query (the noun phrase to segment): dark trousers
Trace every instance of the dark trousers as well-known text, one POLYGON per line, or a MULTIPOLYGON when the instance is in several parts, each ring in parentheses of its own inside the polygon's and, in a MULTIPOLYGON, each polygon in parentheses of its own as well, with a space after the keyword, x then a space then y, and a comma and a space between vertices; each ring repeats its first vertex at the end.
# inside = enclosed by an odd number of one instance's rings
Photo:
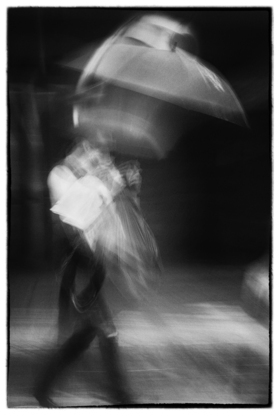
POLYGON ((55 382, 63 373, 68 366, 80 357, 80 355, 88 349, 96 336, 98 337, 100 350, 104 366, 105 366, 109 382, 109 394, 115 404, 130 404, 131 402, 127 380, 121 362, 117 340, 117 333, 108 307, 100 291, 105 278, 105 269, 101 261, 93 257, 82 256, 85 253, 75 248, 69 255, 64 267, 63 272, 59 296, 59 308, 58 327, 60 342, 63 337, 66 327, 72 323, 71 319, 74 316, 75 321, 73 333, 67 339, 57 350, 53 352, 47 362, 43 372, 38 380, 35 395, 39 401, 44 402, 46 397, 50 395, 55 382), (89 265, 91 277, 87 286, 79 295, 74 295, 74 286, 76 274, 79 266, 81 263, 89 265))
POLYGON ((52 388, 56 381, 63 373, 66 368, 72 363, 77 360, 80 355, 87 350, 97 335, 98 337, 100 350, 104 366, 108 377, 109 385, 108 393, 114 404, 131 404, 132 400, 127 381, 121 362, 116 336, 111 337, 98 328, 94 327, 90 321, 86 321, 80 329, 76 330, 64 344, 51 356, 46 365, 44 371, 39 380, 36 390, 36 396, 50 396, 52 388))
MULTIPOLYGON (((105 279, 105 269, 101 260, 94 256, 92 252, 86 251, 84 247, 72 247, 69 242, 66 248, 66 259, 62 268, 62 275, 58 303, 58 338, 60 343, 71 329, 73 321, 77 312, 73 307, 73 300, 80 313, 92 308, 90 307, 100 296, 100 292, 105 279), (75 286, 76 278, 79 268, 85 268, 89 276, 87 286, 77 296, 75 286)), ((104 301, 99 301, 98 306, 105 309, 105 305, 104 301)))

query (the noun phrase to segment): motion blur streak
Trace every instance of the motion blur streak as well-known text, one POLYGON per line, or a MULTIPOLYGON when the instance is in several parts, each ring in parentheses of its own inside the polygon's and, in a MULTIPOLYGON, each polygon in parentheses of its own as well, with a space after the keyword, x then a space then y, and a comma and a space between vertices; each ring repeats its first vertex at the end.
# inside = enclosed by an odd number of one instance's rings
MULTIPOLYGON (((9 90, 9 185, 8 374, 7 403, 9 408, 36 407, 40 404, 33 394, 37 386, 49 375, 80 352, 84 351, 54 382, 51 398, 59 407, 91 407, 127 404, 138 405, 238 405, 268 406, 271 402, 270 359, 271 178, 272 174, 270 87, 270 9, 222 10, 201 9, 169 10, 170 20, 185 22, 189 41, 194 39, 199 47, 186 52, 213 64, 229 81, 243 106, 243 111, 249 122, 250 129, 227 121, 222 109, 210 104, 203 107, 204 113, 195 112, 202 104, 191 100, 191 109, 179 107, 179 103, 127 89, 118 84, 104 85, 101 78, 93 98, 96 111, 91 114, 86 100, 82 102, 75 89, 82 71, 96 50, 115 30, 134 16, 133 9, 69 8, 13 8, 8 12, 9 90), (48 186, 49 172, 75 150, 84 137, 96 140, 96 130, 91 127, 94 113, 94 126, 106 127, 105 144, 109 147, 111 159, 122 174, 141 171, 140 198, 133 194, 135 212, 138 205, 143 219, 131 220, 123 193, 118 201, 119 219, 112 239, 108 236, 110 216, 103 223, 102 241, 99 258, 107 258, 107 279, 101 271, 97 280, 97 292, 102 285, 102 295, 93 305, 80 295, 88 278, 88 267, 73 256, 69 275, 70 283, 74 269, 77 277, 74 286, 62 284, 61 260, 69 255, 67 242, 74 243, 76 234, 66 237, 61 230, 62 222, 53 210, 56 197, 50 198, 48 186), (121 224, 132 235, 144 221, 145 239, 127 238, 116 255, 110 255, 120 234, 121 224), (158 274, 151 279, 141 255, 143 248, 150 248, 157 261, 158 274), (81 58, 77 68, 59 65, 73 52, 84 49, 86 43, 91 51, 81 58), (73 125, 73 107, 80 109, 75 114, 75 124, 83 120, 81 129, 73 125), (94 309, 94 322, 88 321, 87 306, 94 309), (82 322, 88 330, 79 329, 75 337, 76 321, 82 322), (129 271, 138 264, 136 276, 129 271), (98 99, 105 104, 97 111, 98 99)), ((152 38, 147 36, 141 25, 131 34, 153 42, 148 50, 157 45, 163 51, 169 39, 164 36, 159 43, 152 21, 146 19, 152 38)), ((155 77, 160 83, 158 90, 172 94, 172 84, 164 81, 170 76, 166 70, 163 78, 155 77)), ((209 83, 216 81, 211 72, 201 72, 209 83)), ((104 63, 102 70, 113 72, 114 67, 104 63)), ((104 136, 100 135, 95 143, 102 148, 104 136)), ((93 245, 92 234, 82 237, 93 245)), ((184 34, 177 34, 179 50, 184 34)), ((132 80, 142 82, 143 64, 139 78, 132 80)), ((62 270, 68 269, 69 261, 64 261, 62 270)), ((221 84, 215 82, 216 95, 221 84)), ((149 71, 149 86, 154 84, 149 71)))

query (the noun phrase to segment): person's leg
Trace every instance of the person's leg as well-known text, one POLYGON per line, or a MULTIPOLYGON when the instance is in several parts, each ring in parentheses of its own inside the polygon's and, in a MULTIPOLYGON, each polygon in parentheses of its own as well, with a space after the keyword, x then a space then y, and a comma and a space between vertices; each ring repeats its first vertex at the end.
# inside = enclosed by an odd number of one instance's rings
POLYGON ((103 333, 99 334, 99 345, 102 357, 103 362, 107 373, 109 385, 109 393, 113 400, 115 404, 130 405, 135 402, 132 395, 124 368, 121 362, 121 359, 119 351, 118 340, 117 335, 108 336, 103 333))
POLYGON ((87 268, 90 276, 89 280, 87 284, 79 294, 75 294, 73 291, 73 302, 75 307, 78 312, 83 313, 89 311, 93 307, 99 297, 99 294, 105 279, 105 268, 102 261, 96 256, 91 252, 89 258, 83 254, 83 264, 87 259, 87 268))
POLYGON ((97 331, 96 328, 91 325, 87 324, 74 333, 57 352, 54 352, 50 359, 46 362, 45 369, 38 379, 34 394, 41 406, 46 407, 56 406, 49 397, 52 387, 57 379, 69 365, 75 361, 90 345, 94 339, 97 331))
POLYGON ((62 270, 62 276, 60 288, 59 292, 58 305, 58 342, 60 343, 64 341, 66 336, 69 332, 72 320, 71 312, 70 312, 72 308, 71 293, 74 287, 75 279, 78 265, 76 255, 72 248, 70 253, 68 250, 68 255, 63 265, 62 270))
POLYGON ((72 300, 76 300, 80 302, 78 308, 75 302, 77 322, 79 326, 74 333, 62 346, 58 352, 53 353, 44 370, 35 392, 35 396, 42 406, 54 406, 48 396, 55 381, 63 372, 65 368, 80 356, 90 345, 97 333, 97 328, 100 324, 101 320, 99 306, 94 300, 92 303, 91 299, 97 296, 102 286, 105 276, 105 272, 103 264, 92 256, 90 258, 88 254, 77 247, 71 251, 64 269, 59 295, 59 316, 58 320, 60 341, 63 334, 67 329, 69 324, 73 324, 71 310, 73 307, 72 300), (89 283, 83 292, 78 296, 74 296, 74 288, 76 274, 79 266, 86 266, 92 274, 89 283))
POLYGON ((100 294, 98 298, 98 305, 101 317, 101 321, 98 332, 99 344, 101 355, 107 373, 109 384, 109 392, 115 403, 127 405, 134 403, 125 370, 121 360, 120 352, 118 344, 118 334, 115 325, 114 325, 111 312, 102 295, 100 294))

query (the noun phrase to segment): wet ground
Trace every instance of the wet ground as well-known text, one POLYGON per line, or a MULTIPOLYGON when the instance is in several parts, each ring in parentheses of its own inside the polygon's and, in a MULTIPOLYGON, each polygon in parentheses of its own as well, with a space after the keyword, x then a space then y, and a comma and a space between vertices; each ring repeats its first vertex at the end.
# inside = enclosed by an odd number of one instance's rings
MULTIPOLYGON (((111 282, 106 285, 106 293, 114 313, 122 359, 135 400, 135 405, 208 405, 212 404, 229 405, 268 405, 270 396, 269 355, 269 328, 248 315, 243 309, 240 297, 243 275, 241 267, 193 266, 166 267, 162 280, 148 300, 136 303, 128 298, 124 298, 111 282)), ((35 379, 50 349, 56 347, 57 292, 60 283, 52 273, 33 273, 18 275, 10 275, 10 300, 8 402, 8 408, 38 406, 33 393, 35 379)), ((107 380, 96 339, 80 359, 70 368, 56 386, 53 398, 60 407, 109 406, 113 404, 108 393, 107 380)))

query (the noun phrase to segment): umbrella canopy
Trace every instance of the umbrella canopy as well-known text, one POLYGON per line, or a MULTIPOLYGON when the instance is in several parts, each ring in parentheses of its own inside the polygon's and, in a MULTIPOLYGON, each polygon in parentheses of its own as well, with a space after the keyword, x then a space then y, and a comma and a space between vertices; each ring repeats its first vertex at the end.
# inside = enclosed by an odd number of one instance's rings
POLYGON ((179 48, 180 39, 190 34, 190 28, 182 26, 172 20, 156 16, 146 16, 136 23, 132 23, 118 32, 110 38, 99 48, 85 67, 78 85, 79 91, 86 87, 86 83, 92 76, 125 88, 170 102, 180 106, 210 115, 242 125, 246 124, 245 114, 238 99, 229 84, 214 70, 210 68, 195 56, 179 48))
POLYGON ((86 128, 88 133, 96 128, 101 128, 106 134, 108 145, 117 151, 152 157, 164 157, 181 135, 183 129, 189 122, 189 111, 209 115, 241 125, 246 125, 245 113, 231 87, 215 70, 211 69, 195 56, 182 49, 185 39, 192 36, 190 28, 168 18, 155 16, 146 16, 123 27, 100 46, 85 66, 78 83, 77 90, 82 99, 74 108, 76 124, 86 128))

